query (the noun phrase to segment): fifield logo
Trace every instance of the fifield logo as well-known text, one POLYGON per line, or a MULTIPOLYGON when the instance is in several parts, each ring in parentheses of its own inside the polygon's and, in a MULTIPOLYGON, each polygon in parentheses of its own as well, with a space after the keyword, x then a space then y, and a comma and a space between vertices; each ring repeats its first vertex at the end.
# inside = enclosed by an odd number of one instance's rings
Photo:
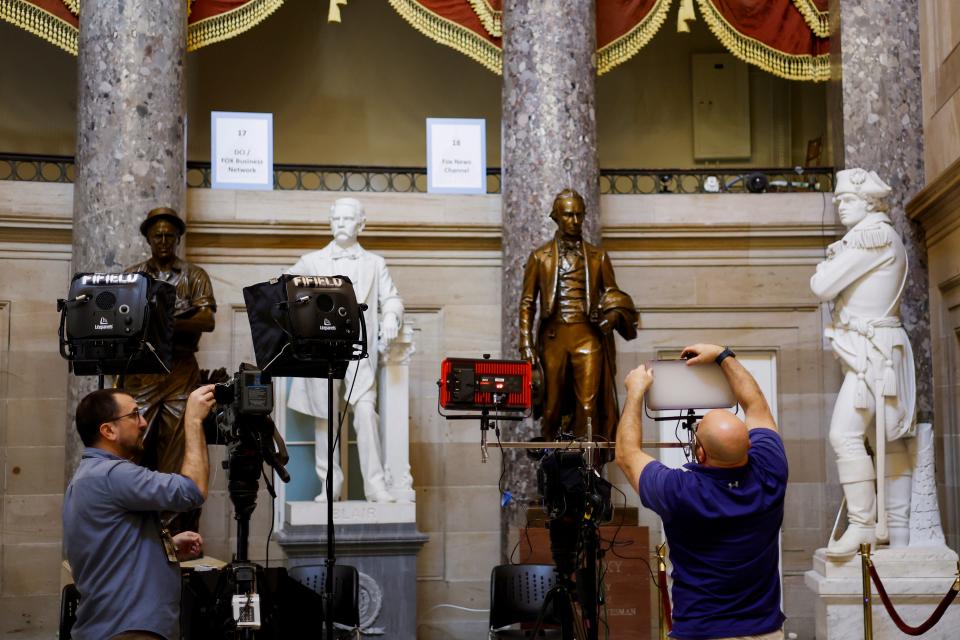
POLYGON ((98 331, 109 330, 113 330, 113 324, 108 321, 105 317, 101 316, 99 322, 94 325, 94 330, 100 330, 98 331))
POLYGON ((312 287, 339 287, 343 286, 343 278, 332 276, 297 276, 292 279, 293 286, 312 287))
POLYGON ((135 283, 140 276, 136 273, 128 274, 119 274, 96 273, 87 275, 81 278, 81 284, 97 285, 108 284, 122 284, 135 283))

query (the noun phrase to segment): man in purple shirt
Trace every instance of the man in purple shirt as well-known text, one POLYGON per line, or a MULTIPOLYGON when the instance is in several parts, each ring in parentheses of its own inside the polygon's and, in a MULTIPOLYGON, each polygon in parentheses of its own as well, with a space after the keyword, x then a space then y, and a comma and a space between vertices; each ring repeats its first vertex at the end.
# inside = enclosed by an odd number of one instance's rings
POLYGON ((81 598, 71 636, 74 640, 135 639, 174 639, 179 637, 180 579, 178 558, 198 555, 203 541, 196 532, 183 532, 171 538, 160 520, 160 511, 180 512, 199 507, 207 496, 209 466, 202 422, 214 404, 213 384, 196 389, 187 399, 184 416, 185 453, 178 473, 153 472, 130 461, 142 448, 142 437, 147 424, 134 398, 120 389, 101 389, 82 398, 76 412, 77 429, 85 447, 80 463, 66 491, 62 510, 65 550, 81 598))
POLYGON ((732 351, 718 345, 696 344, 683 349, 688 366, 719 364, 746 416, 743 421, 727 410, 709 411, 697 426, 694 455, 696 460, 679 469, 668 468, 640 449, 642 400, 653 381, 653 372, 642 365, 626 376, 627 399, 618 428, 616 461, 641 498, 641 502, 661 517, 669 546, 672 565, 673 628, 670 636, 680 639, 761 638, 765 640, 782 640, 784 616, 780 608, 779 537, 788 472, 784 447, 768 405, 754 378, 737 362, 732 351))

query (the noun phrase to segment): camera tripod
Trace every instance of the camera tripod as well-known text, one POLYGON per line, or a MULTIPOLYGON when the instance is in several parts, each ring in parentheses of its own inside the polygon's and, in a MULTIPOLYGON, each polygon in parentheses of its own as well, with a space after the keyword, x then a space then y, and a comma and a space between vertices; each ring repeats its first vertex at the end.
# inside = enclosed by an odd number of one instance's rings
POLYGON ((551 550, 556 566, 556 583, 546 594, 538 616, 530 635, 535 638, 540 631, 548 615, 552 612, 559 622, 562 640, 597 640, 599 636, 599 606, 597 576, 597 561, 599 549, 599 536, 598 525, 587 519, 581 519, 579 531, 575 523, 560 518, 549 521, 551 550), (577 544, 582 541, 584 566, 577 569, 577 544), (576 573, 576 582, 571 576, 576 573))
POLYGON ((542 458, 538 480, 550 517, 548 524, 551 551, 556 569, 557 583, 547 592, 534 629, 534 636, 538 633, 546 616, 551 610, 560 623, 561 637, 565 640, 597 640, 600 605, 597 571, 600 556, 599 537, 599 522, 607 520, 612 515, 608 484, 602 479, 593 463, 594 451, 590 448, 576 451, 558 450, 542 458))

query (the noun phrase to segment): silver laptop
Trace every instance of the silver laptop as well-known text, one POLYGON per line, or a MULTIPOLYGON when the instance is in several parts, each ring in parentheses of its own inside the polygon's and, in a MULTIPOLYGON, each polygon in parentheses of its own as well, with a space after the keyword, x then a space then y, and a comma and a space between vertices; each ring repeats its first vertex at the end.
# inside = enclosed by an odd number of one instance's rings
POLYGON ((687 365, 685 360, 657 360, 646 364, 653 370, 653 382, 646 396, 646 405, 650 411, 670 411, 690 409, 703 409, 728 408, 736 405, 736 399, 719 365, 715 364, 687 365))

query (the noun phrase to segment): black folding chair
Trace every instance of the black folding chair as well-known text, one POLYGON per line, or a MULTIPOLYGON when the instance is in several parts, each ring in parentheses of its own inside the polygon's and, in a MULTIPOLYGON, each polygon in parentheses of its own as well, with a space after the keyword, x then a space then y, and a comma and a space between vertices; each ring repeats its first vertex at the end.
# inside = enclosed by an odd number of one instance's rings
POLYGON ((71 637, 71 630, 76 620, 76 613, 80 598, 80 593, 73 582, 63 587, 61 594, 59 625, 59 636, 60 640, 69 640, 71 637))
MULTIPOLYGON (((532 626, 537 620, 545 601, 546 594, 556 583, 555 567, 551 565, 532 564, 494 566, 491 577, 490 633, 489 638, 531 638, 532 626), (527 628, 507 628, 515 625, 527 625, 527 628)), ((559 623, 552 606, 545 614, 544 621, 549 627, 540 631, 536 638, 561 638, 559 623)))
MULTIPOLYGON (((337 626, 334 630, 334 638, 360 638, 359 608, 359 572, 354 566, 335 564, 333 575, 333 621, 337 626)), ((323 594, 326 580, 326 566, 322 565, 291 566, 287 572, 290 577, 319 594, 323 594)), ((323 612, 320 612, 321 620, 323 612)))

